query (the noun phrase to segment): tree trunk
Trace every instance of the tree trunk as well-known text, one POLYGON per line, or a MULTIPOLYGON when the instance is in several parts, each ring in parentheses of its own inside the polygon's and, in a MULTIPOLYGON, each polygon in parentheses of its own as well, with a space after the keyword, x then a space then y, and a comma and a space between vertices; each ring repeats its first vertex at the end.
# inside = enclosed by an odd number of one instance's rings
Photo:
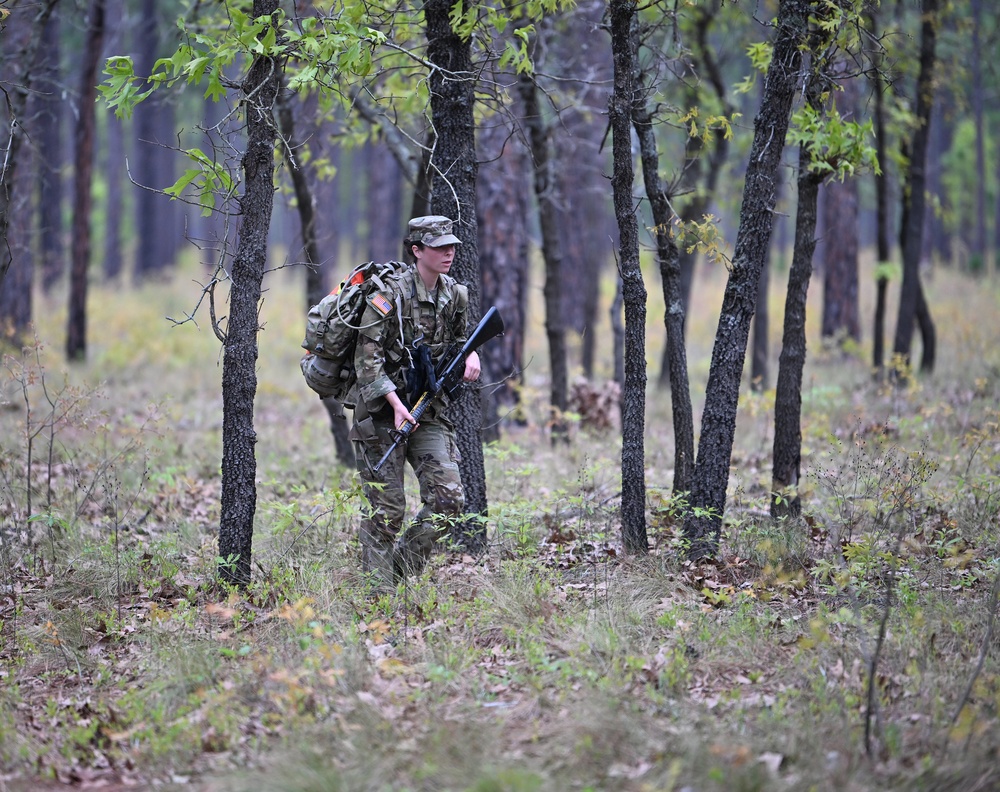
POLYGON ((857 183, 852 176, 843 181, 833 180, 824 184, 823 223, 826 230, 823 252, 823 302, 821 322, 821 336, 828 339, 837 338, 842 343, 847 340, 860 341, 858 261, 859 251, 859 204, 857 183))
POLYGON ((65 272, 63 214, 64 197, 62 167, 64 160, 63 135, 64 103, 60 95, 63 76, 59 67, 61 48, 60 38, 61 28, 60 13, 54 12, 45 28, 38 69, 39 77, 39 92, 37 100, 39 122, 36 137, 38 142, 38 216, 41 286, 48 293, 65 272))
MULTIPOLYGON (((169 185, 157 183, 155 160, 157 153, 154 142, 157 138, 157 107, 163 100, 155 93, 135 108, 133 119, 134 140, 130 166, 131 176, 137 183, 135 198, 136 255, 134 272, 135 280, 140 281, 158 270, 161 254, 161 218, 158 214, 163 197, 152 191, 156 188, 162 188, 169 185)), ((157 56, 159 44, 157 13, 157 0, 142 0, 142 8, 136 32, 136 74, 144 76, 151 74, 157 56)))
MULTIPOLYGON (((455 233, 463 243, 457 247, 453 268, 454 276, 469 289, 469 318, 476 322, 481 315, 476 196, 478 165, 475 146, 475 85, 470 42, 457 36, 450 25, 450 13, 454 4, 447 0, 430 0, 424 5, 429 62, 434 65, 429 79, 432 122, 437 132, 432 154, 432 171, 436 174, 431 201, 431 212, 455 219, 455 233)), ((482 411, 477 389, 465 388, 450 410, 457 432, 457 442, 461 456, 460 469, 468 514, 475 516, 453 532, 453 538, 471 551, 479 551, 485 543, 485 523, 478 518, 485 518, 488 508, 482 442, 482 411)))
POLYGON ((125 139, 122 122, 112 112, 105 110, 104 115, 106 123, 106 158, 104 166, 104 173, 107 185, 105 207, 105 234, 103 258, 103 275, 109 280, 120 279, 124 266, 122 247, 122 222, 124 201, 123 186, 127 177, 123 153, 125 149, 125 139))
MULTIPOLYGON (((801 403, 802 379, 807 347, 805 329, 808 291, 816 242, 817 206, 821 177, 810 170, 811 156, 807 147, 800 145, 797 182, 797 203, 794 248, 787 284, 782 341, 775 397, 771 514, 772 518, 797 517, 801 512, 801 502, 797 490, 800 479, 801 447, 801 403)), ((823 86, 815 62, 806 87, 806 100, 811 108, 821 109, 823 86)))
POLYGON ((619 257, 625 315, 624 360, 624 386, 622 392, 622 498, 621 507, 622 535, 625 552, 632 554, 646 554, 648 550, 645 511, 644 437, 646 373, 645 347, 646 293, 639 262, 638 226, 632 191, 634 176, 632 161, 632 115, 635 98, 634 73, 636 6, 634 0, 610 0, 611 37, 614 66, 614 90, 609 103, 609 112, 613 146, 612 188, 620 241, 619 257))
POLYGON ((531 147, 534 191, 537 199, 542 240, 542 253, 545 269, 544 295, 546 336, 549 349, 551 424, 553 440, 567 437, 564 416, 568 401, 568 383, 565 327, 562 316, 563 285, 562 278, 562 252, 560 243, 555 182, 552 177, 552 167, 548 134, 538 103, 538 89, 530 75, 522 75, 519 81, 520 92, 524 107, 525 124, 528 128, 531 147))
POLYGON ((72 248, 66 350, 68 361, 83 360, 86 356, 86 306, 88 273, 91 248, 91 219, 93 164, 96 129, 96 107, 98 62, 101 54, 105 21, 105 0, 93 0, 88 21, 86 41, 80 72, 79 102, 75 140, 75 174, 72 231, 72 248))
MULTIPOLYGON (((761 269, 752 325, 753 331, 751 349, 750 388, 753 392, 762 393, 767 389, 769 352, 768 348, 769 328, 769 307, 768 306, 771 252, 770 244, 761 269)), ((778 189, 780 195, 780 182, 778 189)))
POLYGON ((690 502, 691 510, 685 519, 683 530, 689 542, 689 556, 696 559, 715 554, 718 547, 726 498, 740 384, 750 325, 756 301, 760 273, 768 252, 777 192, 778 172, 801 62, 801 45, 805 42, 810 8, 809 0, 782 0, 779 7, 772 59, 767 71, 761 105, 754 124, 754 137, 750 152, 733 262, 727 284, 712 356, 690 502))
MULTIPOLYGON (((242 160, 244 192, 241 202, 241 221, 236 254, 232 263, 229 319, 225 335, 222 382, 223 402, 223 445, 221 510, 219 535, 220 577, 227 583, 244 586, 250 582, 253 528, 256 505, 256 475, 254 405, 257 385, 256 364, 258 353, 259 305, 266 262, 274 192, 274 148, 276 137, 273 110, 280 84, 281 64, 271 57, 259 56, 253 60, 242 87, 247 127, 247 147, 242 160)), ((253 17, 273 15, 278 9, 278 0, 253 0, 253 17)))
POLYGON ((917 80, 915 113, 917 125, 909 150, 909 166, 904 193, 904 222, 901 232, 903 272, 893 353, 905 369, 909 365, 914 327, 919 315, 924 345, 921 370, 929 372, 933 367, 933 325, 923 293, 920 274, 924 214, 926 202, 925 191, 926 161, 929 136, 929 125, 933 101, 936 31, 938 20, 938 0, 922 0, 920 66, 917 80))
POLYGON ((12 87, 8 89, 4 98, 4 106, 8 113, 3 125, 6 135, 1 141, 4 153, 4 163, 0 170, 0 300, 6 293, 13 299, 23 299, 23 294, 16 295, 5 290, 5 281, 12 263, 12 249, 9 241, 8 232, 16 194, 15 184, 25 133, 23 128, 24 118, 34 74, 34 67, 43 39, 43 32, 58 0, 47 0, 40 6, 19 6, 18 10, 30 7, 35 15, 26 21, 23 45, 16 49, 13 32, 8 29, 0 62, 9 78, 12 87))
MULTIPOLYGON (((877 54, 874 59, 876 67, 873 74, 874 120, 877 159, 883 172, 874 174, 876 199, 876 237, 877 257, 876 266, 881 270, 888 266, 892 255, 889 213, 889 196, 888 155, 884 109, 884 99, 885 85, 882 74, 882 58, 877 54)), ((876 277, 876 300, 873 325, 873 371, 876 379, 882 379, 885 372, 884 347, 885 343, 885 318, 887 309, 888 275, 883 271, 878 271, 876 277)), ((869 11, 870 26, 874 32, 879 30, 877 10, 869 11)))
POLYGON ((478 144, 482 153, 477 192, 477 214, 479 221, 479 243, 483 306, 496 306, 504 321, 505 333, 482 347, 479 352, 483 367, 484 441, 499 440, 501 426, 511 415, 515 421, 524 422, 518 411, 520 401, 517 385, 522 381, 524 333, 529 272, 529 201, 524 186, 528 179, 529 169, 525 152, 518 146, 509 145, 508 131, 500 125, 487 125, 481 129, 478 144))
MULTIPOLYGON (((659 156, 651 115, 643 98, 637 98, 632 109, 633 123, 638 139, 645 190, 651 208, 664 301, 666 308, 665 322, 666 326, 667 369, 669 373, 673 427, 675 443, 673 494, 685 493, 690 489, 694 460, 693 416, 684 335, 685 312, 680 285, 679 251, 672 232, 673 215, 669 197, 659 177, 659 156)), ((637 52, 633 49, 633 66, 637 69, 634 85, 640 88, 642 82, 637 52)))

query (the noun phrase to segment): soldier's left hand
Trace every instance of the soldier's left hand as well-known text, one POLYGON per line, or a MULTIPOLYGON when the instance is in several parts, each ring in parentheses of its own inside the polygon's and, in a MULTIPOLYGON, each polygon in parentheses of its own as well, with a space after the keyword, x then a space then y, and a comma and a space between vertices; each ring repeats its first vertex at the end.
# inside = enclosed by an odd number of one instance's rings
POLYGON ((463 378, 465 381, 472 382, 479 378, 481 371, 481 363, 477 352, 473 351, 466 359, 465 368, 463 378))

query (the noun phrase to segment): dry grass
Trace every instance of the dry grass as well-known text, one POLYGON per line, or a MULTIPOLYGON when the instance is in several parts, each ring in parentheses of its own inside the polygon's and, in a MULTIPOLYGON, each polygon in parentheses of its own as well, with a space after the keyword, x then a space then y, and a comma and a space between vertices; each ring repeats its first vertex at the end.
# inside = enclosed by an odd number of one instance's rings
MULTIPOLYGON (((359 513, 354 475, 335 463, 324 410, 296 375, 302 289, 286 272, 274 278, 265 299, 256 410, 259 494, 253 587, 243 595, 225 591, 215 578, 221 439, 220 352, 210 328, 168 325, 194 301, 193 275, 131 293, 95 292, 91 304, 89 363, 62 371, 58 303, 42 303, 41 363, 11 359, 3 377, 0 472, 4 564, 0 584, 0 789, 41 789, 48 783, 159 785, 210 790, 626 790, 971 789, 996 787, 1000 678, 990 617, 1000 514, 1000 354, 996 351, 998 287, 940 270, 929 285, 940 341, 938 374, 902 392, 877 388, 868 374, 864 347, 853 358, 812 343, 804 397, 805 522, 774 525, 765 517, 774 394, 746 395, 741 406, 725 540, 717 563, 691 566, 679 554, 679 525, 667 507, 672 456, 669 395, 650 390, 647 413, 650 558, 622 557, 616 513, 619 471, 616 437, 575 427, 571 445, 552 448, 544 431, 545 349, 533 348, 525 397, 534 423, 509 430, 486 455, 491 505, 489 549, 481 559, 443 552, 424 576, 390 598, 366 599, 354 536, 359 513), (33 439, 32 522, 26 522, 24 382, 28 384, 33 439), (867 719, 868 667, 877 646, 876 711, 867 719), (52 402, 74 410, 49 429, 42 377, 52 402)), ((701 398, 723 278, 708 270, 699 279, 689 330, 695 403, 701 398)), ((655 277, 649 277, 651 380, 662 342, 655 277)), ((774 277, 771 337, 776 359, 782 277, 774 277)))

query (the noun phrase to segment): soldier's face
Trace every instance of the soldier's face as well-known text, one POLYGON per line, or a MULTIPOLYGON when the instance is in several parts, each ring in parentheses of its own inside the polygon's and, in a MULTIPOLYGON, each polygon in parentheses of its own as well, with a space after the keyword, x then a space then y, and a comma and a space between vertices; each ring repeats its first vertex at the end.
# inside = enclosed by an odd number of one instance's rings
POLYGON ((416 256, 418 265, 426 275, 436 276, 448 273, 454 260, 455 250, 455 245, 445 245, 437 247, 414 248, 414 255, 416 256))

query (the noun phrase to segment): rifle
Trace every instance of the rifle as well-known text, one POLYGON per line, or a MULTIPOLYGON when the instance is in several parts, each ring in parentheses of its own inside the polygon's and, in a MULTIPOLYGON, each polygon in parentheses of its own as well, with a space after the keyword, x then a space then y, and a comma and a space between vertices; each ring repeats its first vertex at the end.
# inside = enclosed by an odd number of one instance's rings
POLYGON ((471 353, 496 336, 503 335, 505 323, 494 305, 487 311, 465 343, 453 354, 447 354, 439 368, 441 372, 428 372, 428 386, 410 411, 415 423, 406 422, 398 428, 390 431, 394 442, 372 469, 376 474, 400 444, 404 443, 415 429, 416 424, 434 400, 443 392, 451 394, 458 386, 464 373, 465 360, 471 353))

